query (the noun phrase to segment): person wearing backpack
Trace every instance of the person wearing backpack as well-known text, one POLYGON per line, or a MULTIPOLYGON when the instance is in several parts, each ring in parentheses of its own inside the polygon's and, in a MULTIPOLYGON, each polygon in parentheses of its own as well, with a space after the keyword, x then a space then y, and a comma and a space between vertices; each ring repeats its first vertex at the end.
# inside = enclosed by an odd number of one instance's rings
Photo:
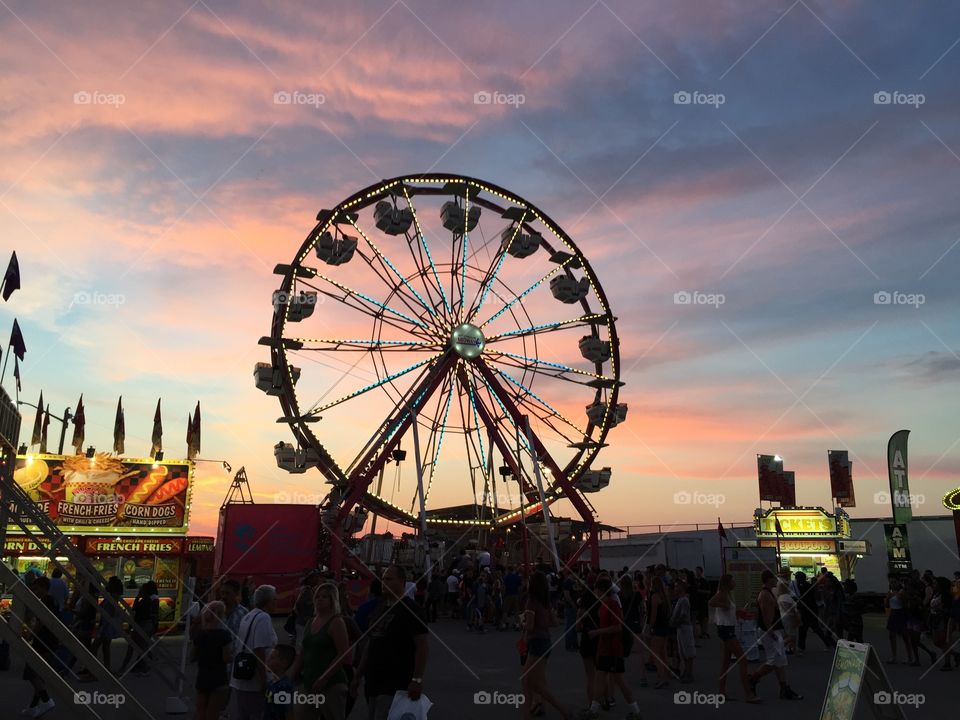
POLYGON ((241 619, 238 635, 238 650, 234 657, 230 682, 231 694, 229 713, 230 720, 261 720, 266 704, 265 692, 267 685, 266 664, 267 656, 278 641, 270 613, 276 597, 276 587, 262 584, 252 593, 254 607, 241 619))

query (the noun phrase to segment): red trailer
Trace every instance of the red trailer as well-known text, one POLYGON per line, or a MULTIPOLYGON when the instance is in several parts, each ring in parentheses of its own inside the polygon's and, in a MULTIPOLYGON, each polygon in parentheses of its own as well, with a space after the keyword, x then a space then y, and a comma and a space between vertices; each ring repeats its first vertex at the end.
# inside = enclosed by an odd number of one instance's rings
POLYGON ((275 613, 288 612, 292 609, 301 579, 306 571, 318 567, 321 526, 320 508, 316 505, 228 503, 221 508, 215 549, 214 576, 234 578, 241 581, 251 576, 255 585, 266 584, 274 585, 278 592, 275 613))

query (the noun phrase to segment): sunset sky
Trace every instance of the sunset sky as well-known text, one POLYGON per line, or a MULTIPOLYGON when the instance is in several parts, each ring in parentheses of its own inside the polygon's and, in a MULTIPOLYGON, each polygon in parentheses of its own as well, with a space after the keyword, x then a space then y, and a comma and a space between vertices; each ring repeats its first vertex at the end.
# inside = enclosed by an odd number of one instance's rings
MULTIPOLYGON (((885 442, 895 430, 910 428, 910 479, 919 514, 940 514, 942 494, 960 483, 960 220, 957 191, 960 186, 960 7, 954 2, 895 3, 724 0, 442 3, 419 0, 341 3, 170 2, 157 4, 6 2, 0 3, 0 235, 4 252, 18 252, 24 288, 0 308, 4 329, 17 317, 27 341, 21 398, 34 403, 41 389, 55 414, 84 394, 88 443, 109 450, 117 395, 124 396, 129 456, 147 454, 155 400, 163 398, 166 458, 185 453, 186 416, 199 399, 204 416, 202 456, 246 467, 257 502, 324 494, 320 473, 291 476, 276 468, 272 445, 291 439, 277 402, 254 388, 252 366, 270 355, 256 340, 270 332, 274 264, 291 262, 318 211, 383 178, 429 171, 461 173, 505 187, 539 206, 564 228, 589 259, 618 318, 627 420, 613 431, 598 464, 614 469, 609 489, 591 498, 604 521, 615 524, 744 522, 757 505, 756 453, 779 453, 796 473, 798 503, 828 505, 827 449, 849 449, 858 499, 854 517, 890 514, 873 496, 886 488, 885 442), (675 294, 721 295, 722 304, 677 304, 675 294), (677 492, 721 496, 711 503, 677 504, 677 492), (297 105, 274 102, 283 91, 305 99, 297 105), (477 103, 476 93, 494 93, 505 102, 477 103)), ((230 478, 215 464, 199 465, 192 530, 211 534, 230 478)), ((451 468, 438 478, 438 502, 469 502, 469 486, 451 468)), ((319 387, 339 381, 342 370, 318 365, 303 369, 319 387)), ((334 443, 353 428, 320 424, 315 432, 334 443)), ((576 360, 575 340, 556 355, 576 360)))

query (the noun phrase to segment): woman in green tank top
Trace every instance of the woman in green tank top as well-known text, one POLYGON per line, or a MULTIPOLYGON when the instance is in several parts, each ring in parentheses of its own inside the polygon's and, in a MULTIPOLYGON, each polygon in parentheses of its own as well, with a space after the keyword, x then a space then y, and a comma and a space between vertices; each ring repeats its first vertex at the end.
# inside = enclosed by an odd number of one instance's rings
POLYGON ((316 588, 314 596, 315 615, 305 628, 301 650, 291 671, 292 678, 300 677, 301 694, 294 697, 295 717, 328 720, 344 720, 347 690, 347 676, 344 665, 351 662, 351 652, 346 627, 340 612, 338 587, 333 582, 323 582, 316 588))

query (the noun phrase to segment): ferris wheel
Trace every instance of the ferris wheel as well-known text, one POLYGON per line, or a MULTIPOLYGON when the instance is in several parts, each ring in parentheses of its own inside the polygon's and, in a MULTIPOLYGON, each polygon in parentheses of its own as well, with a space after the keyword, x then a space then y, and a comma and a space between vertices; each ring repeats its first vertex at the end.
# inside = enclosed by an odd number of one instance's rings
MULTIPOLYGON (((558 225, 529 201, 489 183, 449 173, 403 176, 377 183, 318 213, 316 223, 291 261, 274 268, 282 280, 274 293, 271 332, 259 341, 271 349, 271 362, 256 364, 257 387, 278 398, 295 441, 274 447, 279 467, 297 474, 316 467, 331 486, 329 525, 347 536, 361 528, 368 512, 409 526, 498 528, 515 523, 561 499, 568 500, 592 529, 596 514, 584 493, 599 491, 610 482, 610 468, 592 468, 610 430, 626 418, 627 405, 620 402, 620 367, 615 318, 587 258, 558 225)), ((590 544, 597 551, 594 528, 578 553, 590 544)))

